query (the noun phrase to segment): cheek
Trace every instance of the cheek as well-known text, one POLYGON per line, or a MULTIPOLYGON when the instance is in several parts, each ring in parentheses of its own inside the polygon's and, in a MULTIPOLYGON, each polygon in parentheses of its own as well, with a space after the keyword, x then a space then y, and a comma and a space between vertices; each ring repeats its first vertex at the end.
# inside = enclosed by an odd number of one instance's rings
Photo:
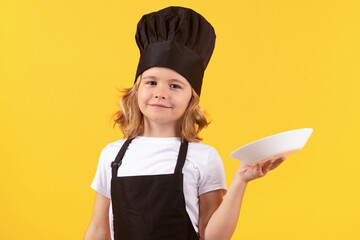
POLYGON ((141 113, 145 113, 144 112, 146 105, 145 97, 143 93, 139 91, 137 94, 137 103, 139 108, 141 112, 141 113))
POLYGON ((137 98, 139 105, 144 105, 147 100, 148 100, 148 96, 147 92, 140 89, 139 89, 137 93, 137 98))
POLYGON ((189 104, 191 96, 183 96, 177 99, 177 100, 179 108, 180 109, 184 112, 185 112, 189 104))

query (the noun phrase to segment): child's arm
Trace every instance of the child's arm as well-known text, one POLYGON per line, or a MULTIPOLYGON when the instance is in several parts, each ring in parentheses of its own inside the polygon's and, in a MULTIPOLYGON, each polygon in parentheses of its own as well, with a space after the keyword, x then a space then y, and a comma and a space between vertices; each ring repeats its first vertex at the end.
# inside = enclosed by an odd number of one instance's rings
POLYGON ((242 163, 237 171, 231 184, 223 201, 219 203, 218 199, 219 195, 222 196, 221 191, 216 191, 201 195, 200 197, 199 232, 202 240, 230 240, 235 230, 239 216, 241 206, 245 190, 248 182, 254 179, 265 176, 267 172, 275 168, 283 162, 285 157, 274 160, 269 160, 264 163, 253 166, 247 165, 242 163))
POLYGON ((94 206, 92 216, 88 227, 86 231, 84 236, 84 240, 108 240, 111 238, 110 234, 109 217, 109 213, 110 199, 109 199, 101 194, 100 193, 96 193, 94 204, 94 206))

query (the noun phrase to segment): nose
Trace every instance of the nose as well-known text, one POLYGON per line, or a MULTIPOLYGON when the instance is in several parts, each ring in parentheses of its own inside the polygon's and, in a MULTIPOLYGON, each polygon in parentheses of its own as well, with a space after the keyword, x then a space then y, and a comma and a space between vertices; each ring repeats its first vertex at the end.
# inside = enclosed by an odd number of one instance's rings
POLYGON ((165 100, 165 97, 160 95, 155 95, 155 99, 161 100, 165 100))
POLYGON ((163 84, 159 84, 156 88, 156 90, 154 94, 154 98, 158 100, 166 100, 167 98, 167 94, 166 90, 164 86, 161 85, 163 84))

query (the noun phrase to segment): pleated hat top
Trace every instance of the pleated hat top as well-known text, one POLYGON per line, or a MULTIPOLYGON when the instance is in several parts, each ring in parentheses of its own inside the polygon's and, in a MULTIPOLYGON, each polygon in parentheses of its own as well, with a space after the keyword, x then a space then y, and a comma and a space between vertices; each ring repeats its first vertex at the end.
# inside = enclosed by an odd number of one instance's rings
POLYGON ((151 67, 165 67, 173 69, 187 79, 199 96, 200 94, 204 72, 209 62, 215 46, 216 35, 213 27, 203 16, 191 9, 182 7, 176 7, 172 6, 161 10, 144 15, 138 23, 135 38, 140 51, 140 57, 135 80, 147 69, 151 67))

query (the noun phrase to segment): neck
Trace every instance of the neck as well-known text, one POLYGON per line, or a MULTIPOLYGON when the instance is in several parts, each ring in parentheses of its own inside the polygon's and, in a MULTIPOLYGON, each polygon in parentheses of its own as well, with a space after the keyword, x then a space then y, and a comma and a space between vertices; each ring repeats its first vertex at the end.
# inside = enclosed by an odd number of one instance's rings
POLYGON ((179 137, 180 135, 178 131, 176 129, 176 124, 159 124, 151 123, 148 121, 144 119, 144 130, 142 136, 149 137, 159 137, 163 138, 170 137, 179 137))

